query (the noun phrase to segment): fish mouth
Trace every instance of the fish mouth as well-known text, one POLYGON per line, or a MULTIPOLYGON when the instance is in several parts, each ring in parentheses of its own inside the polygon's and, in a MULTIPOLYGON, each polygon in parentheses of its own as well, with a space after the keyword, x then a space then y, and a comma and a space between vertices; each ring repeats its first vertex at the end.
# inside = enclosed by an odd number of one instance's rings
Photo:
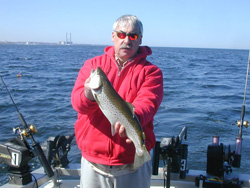
POLYGON ((90 78, 89 86, 93 92, 98 93, 102 92, 101 91, 102 86, 101 79, 98 73, 98 68, 95 70, 92 69, 91 73, 90 78))
POLYGON ((98 94, 102 92, 102 87, 101 86, 99 87, 90 89, 96 94, 98 94))

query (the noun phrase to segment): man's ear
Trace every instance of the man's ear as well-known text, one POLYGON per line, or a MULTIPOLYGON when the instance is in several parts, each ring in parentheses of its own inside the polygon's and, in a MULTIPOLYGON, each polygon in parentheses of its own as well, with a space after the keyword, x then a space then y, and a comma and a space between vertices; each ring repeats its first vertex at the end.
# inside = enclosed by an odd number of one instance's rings
POLYGON ((142 35, 139 40, 140 40, 140 46, 142 43, 142 35))
POLYGON ((115 32, 113 30, 112 35, 112 40, 114 43, 115 32))

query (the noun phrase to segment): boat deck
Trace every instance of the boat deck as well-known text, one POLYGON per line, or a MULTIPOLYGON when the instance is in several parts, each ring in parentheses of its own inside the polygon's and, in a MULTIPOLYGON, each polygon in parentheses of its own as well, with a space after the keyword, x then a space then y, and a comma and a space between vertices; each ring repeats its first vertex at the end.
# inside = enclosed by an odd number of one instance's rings
MULTIPOLYGON (((48 178, 44 173, 44 169, 42 167, 32 172, 33 178, 36 177, 37 183, 39 187, 44 188, 60 187, 61 188, 75 188, 79 187, 80 179, 80 164, 69 164, 67 168, 58 168, 54 169, 55 174, 52 178, 48 178)), ((195 188, 195 178, 201 176, 199 175, 207 176, 206 172, 197 170, 191 170, 186 174, 186 179, 179 179, 179 174, 175 173, 171 173, 171 180, 170 182, 171 188, 195 188)), ((163 169, 159 167, 159 174, 156 176, 152 175, 151 180, 151 188, 164 188, 164 182, 163 169)), ((233 173, 229 175, 232 177, 238 177, 243 183, 244 188, 250 187, 250 174, 233 174, 233 173)), ((35 181, 23 186, 20 185, 6 184, 0 187, 2 188, 32 188, 36 187, 35 181)))

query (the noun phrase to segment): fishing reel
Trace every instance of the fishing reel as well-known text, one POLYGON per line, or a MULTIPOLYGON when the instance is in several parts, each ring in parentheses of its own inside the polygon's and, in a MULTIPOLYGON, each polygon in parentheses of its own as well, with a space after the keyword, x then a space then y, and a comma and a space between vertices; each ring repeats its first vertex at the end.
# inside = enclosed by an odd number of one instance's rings
POLYGON ((13 132, 16 134, 18 130, 20 136, 23 141, 24 137, 29 138, 30 138, 30 134, 32 134, 32 135, 37 133, 37 129, 36 126, 31 124, 29 127, 22 130, 21 129, 20 127, 13 128, 13 132))
MULTIPOLYGON (((186 178, 187 167, 187 163, 188 145, 186 144, 182 144, 183 136, 186 141, 187 135, 187 128, 185 125, 178 137, 165 137, 161 139, 161 142, 156 141, 156 145, 153 151, 153 161, 152 159, 153 165, 153 169, 152 174, 154 175, 158 175, 159 162, 160 160, 167 161, 167 174, 170 175, 170 173, 168 172, 179 173, 179 177, 182 179, 186 178)), ((170 177, 166 178, 170 180, 170 177)))
MULTIPOLYGON (((244 127, 247 128, 249 127, 249 121, 244 121, 243 124, 244 127)), ((236 123, 232 125, 237 125, 240 129, 241 123, 241 121, 239 120, 235 122, 236 123)))

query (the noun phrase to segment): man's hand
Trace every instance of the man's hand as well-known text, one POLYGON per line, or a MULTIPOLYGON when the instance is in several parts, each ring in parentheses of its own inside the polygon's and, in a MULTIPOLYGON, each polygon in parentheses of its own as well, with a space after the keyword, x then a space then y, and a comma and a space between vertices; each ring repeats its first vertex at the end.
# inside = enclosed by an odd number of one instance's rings
MULTIPOLYGON (((119 134, 121 138, 127 137, 125 127, 124 126, 119 123, 121 122, 117 122, 114 127, 115 131, 115 133, 118 133, 119 134)), ((132 144, 132 139, 131 141, 128 137, 128 139, 126 139, 126 143, 130 144, 131 142, 132 144)))
POLYGON ((86 79, 84 86, 85 90, 85 94, 86 98, 87 98, 92 101, 95 101, 95 97, 94 99, 92 92, 91 91, 90 85, 89 87, 90 77, 86 79))

